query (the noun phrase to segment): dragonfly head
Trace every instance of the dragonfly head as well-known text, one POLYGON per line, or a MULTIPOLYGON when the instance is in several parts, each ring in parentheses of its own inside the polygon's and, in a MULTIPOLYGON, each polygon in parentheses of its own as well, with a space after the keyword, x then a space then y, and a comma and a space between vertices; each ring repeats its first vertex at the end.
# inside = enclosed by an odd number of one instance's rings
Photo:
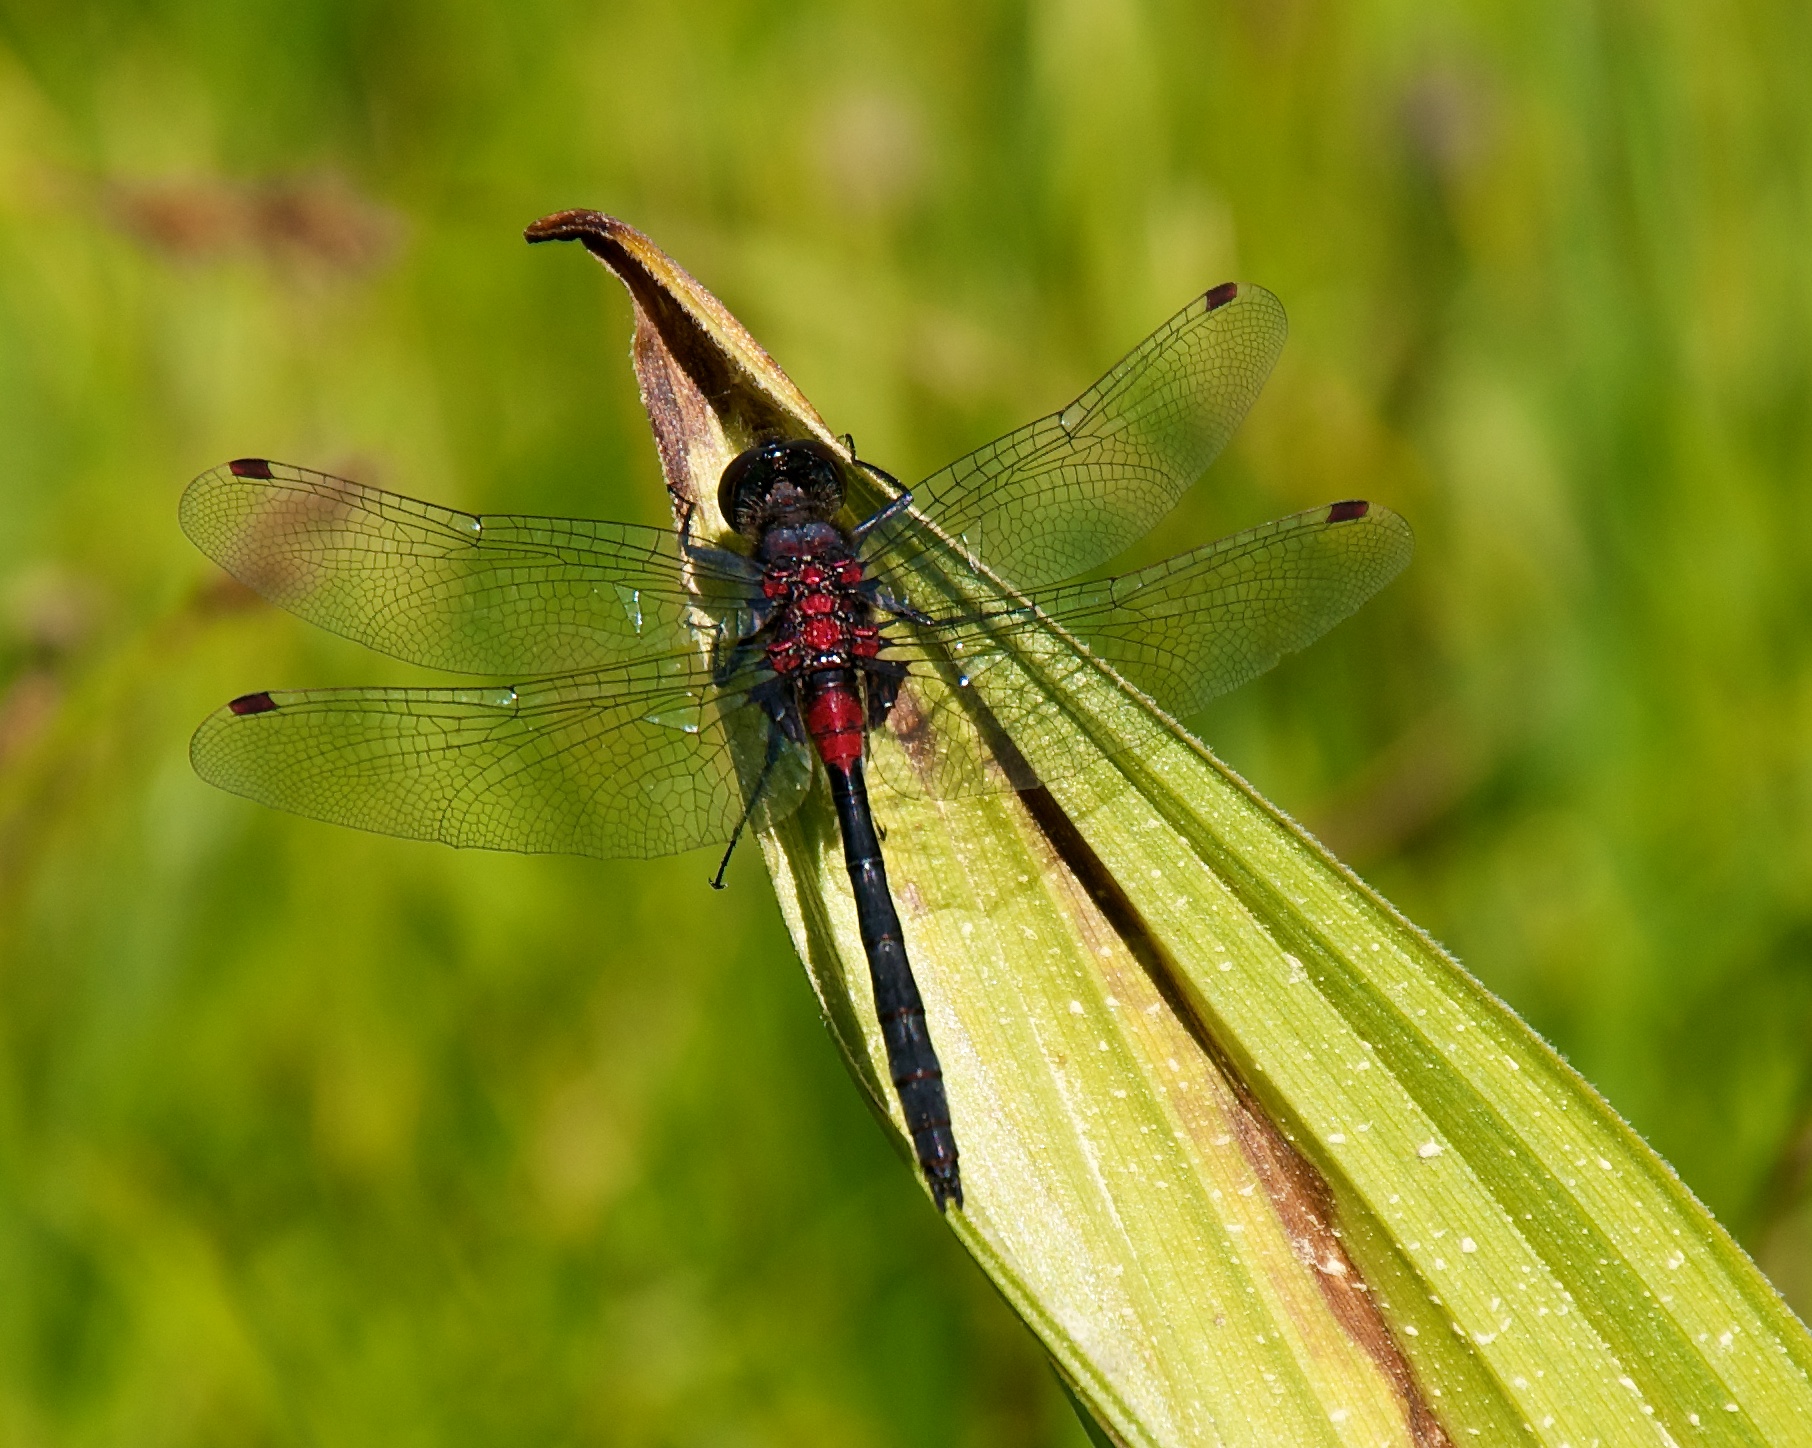
POLYGON ((841 470, 831 450, 819 441, 798 439, 766 442, 744 451, 726 467, 720 484, 719 501, 723 516, 738 533, 757 540, 769 527, 815 521, 829 522, 844 504, 844 485, 841 470))

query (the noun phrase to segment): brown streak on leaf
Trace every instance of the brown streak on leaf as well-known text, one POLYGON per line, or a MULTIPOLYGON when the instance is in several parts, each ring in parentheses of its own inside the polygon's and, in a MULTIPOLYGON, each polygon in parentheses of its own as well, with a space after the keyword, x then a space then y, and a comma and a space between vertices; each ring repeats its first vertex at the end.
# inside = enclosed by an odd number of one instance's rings
POLYGON ((973 698, 965 705, 1008 775, 1032 781, 1016 793, 1055 854, 1232 1092, 1232 1115, 1239 1146, 1261 1182, 1298 1258, 1308 1269, 1336 1321, 1385 1376, 1402 1403, 1412 1442, 1419 1448, 1452 1448, 1452 1442, 1416 1381, 1412 1367, 1373 1300, 1359 1270, 1339 1237, 1336 1200, 1325 1178, 1269 1116, 1232 1057, 1215 1038, 1183 988, 1181 973, 1169 952, 1058 800, 1040 783, 1032 767, 985 704, 973 698))
POLYGON ((1348 1254, 1336 1228, 1337 1208, 1327 1181, 1266 1114, 1245 1081, 1235 1071, 1223 1052, 1205 1039, 1198 1018, 1191 1013, 1182 1018, 1232 1088, 1237 1102, 1234 1118, 1237 1139, 1277 1211, 1300 1260, 1310 1267, 1333 1316, 1375 1363, 1405 1404, 1413 1442, 1420 1448, 1449 1448, 1451 1441, 1419 1387, 1408 1362, 1373 1301, 1359 1269, 1348 1254))
POLYGON ((1373 1362, 1401 1399, 1412 1441, 1419 1448, 1451 1448, 1451 1441, 1416 1380, 1413 1371, 1338 1234, 1336 1201, 1326 1180, 1269 1116, 1233 1060, 1211 1033, 1182 988, 1180 973, 1165 946, 1149 928, 1137 908, 1055 797, 1041 786, 1020 790, 1019 796, 1048 842, 1230 1089, 1235 1136, 1279 1218, 1299 1260, 1313 1272, 1315 1282, 1337 1323, 1373 1362))
MULTIPOLYGON (((712 495, 707 465, 696 457, 693 445, 700 440, 723 436, 703 396, 679 366, 649 318, 638 306, 632 351, 633 366, 637 376, 641 400, 650 418, 665 479, 677 511, 691 504, 708 503, 712 495)), ((723 439, 721 468, 737 450, 727 439, 723 439)))
POLYGON ((721 303, 642 233, 615 218, 594 211, 576 210, 552 214, 526 228, 527 241, 576 240, 614 272, 630 292, 637 320, 632 359, 657 440, 666 482, 677 512, 695 504, 714 516, 718 478, 729 461, 751 444, 775 438, 816 437, 847 459, 845 450, 797 387, 721 303))

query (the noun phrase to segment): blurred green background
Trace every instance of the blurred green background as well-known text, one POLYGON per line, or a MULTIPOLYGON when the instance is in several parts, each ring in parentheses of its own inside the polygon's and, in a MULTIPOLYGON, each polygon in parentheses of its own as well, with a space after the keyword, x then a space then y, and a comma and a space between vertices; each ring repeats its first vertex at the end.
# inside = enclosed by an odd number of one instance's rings
POLYGON ((707 859, 609 863, 460 854, 287 819, 200 786, 184 758, 189 729, 222 699, 258 687, 397 679, 403 672, 247 599, 187 545, 174 506, 189 476, 242 453, 284 457, 463 507, 663 520, 656 465, 627 364, 628 309, 615 283, 576 249, 524 247, 521 226, 559 207, 597 206, 639 224, 724 298, 862 452, 910 478, 1071 396, 1194 292, 1230 276, 1264 282, 1292 309, 1293 343, 1236 445, 1141 558, 1339 496, 1388 500, 1419 529, 1416 565, 1354 622, 1198 721, 1208 741, 1458 953, 1605 1091, 1807 1312, 1812 1300, 1812 408, 1812 11, 1792 0, 1501 5, 1308 0, 593 4, 470 0, 7 0, 0 4, 0 1441, 22 1444, 1062 1445, 1084 1441, 1032 1341, 944 1231, 843 1076, 752 851, 713 896, 707 859))

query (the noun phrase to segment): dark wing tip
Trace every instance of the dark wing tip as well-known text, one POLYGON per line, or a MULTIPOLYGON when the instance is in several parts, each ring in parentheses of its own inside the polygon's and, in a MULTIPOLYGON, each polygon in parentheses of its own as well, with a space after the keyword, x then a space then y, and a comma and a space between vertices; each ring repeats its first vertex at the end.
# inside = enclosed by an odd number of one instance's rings
POLYGON ((1367 500, 1346 500, 1333 503, 1329 508, 1326 519, 1329 524, 1363 519, 1369 513, 1370 505, 1367 500))
POLYGON ((239 477, 267 480, 272 478, 271 466, 268 460, 260 458, 241 458, 230 461, 227 465, 232 474, 239 477))
POLYGON ((1214 287, 1205 293, 1204 300, 1207 310, 1212 311, 1230 303, 1239 293, 1239 284, 1231 281, 1214 287))
POLYGON ((237 716, 254 715, 272 711, 279 707, 269 692, 259 692, 238 697, 230 701, 227 707, 231 713, 237 716))

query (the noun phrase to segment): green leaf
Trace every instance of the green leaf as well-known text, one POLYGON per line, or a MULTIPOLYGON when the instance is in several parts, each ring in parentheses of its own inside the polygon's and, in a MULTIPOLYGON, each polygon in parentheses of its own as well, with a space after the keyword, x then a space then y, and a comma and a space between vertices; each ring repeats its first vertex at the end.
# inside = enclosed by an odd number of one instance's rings
MULTIPOLYGON (((1126 1443, 1439 1441, 1467 1436, 1547 1442, 1785 1442, 1812 1416, 1807 1335, 1745 1257, 1664 1165, 1575 1073, 1439 949, 1179 729, 1159 749, 1106 756, 1092 773, 1032 795, 953 804, 887 798, 888 864, 947 1074, 969 1202, 953 1225, 1097 1415, 1126 1443)), ((832 817, 819 803, 764 840, 786 917, 857 1078, 897 1124, 832 817)), ((1085 750, 1142 727, 1146 706, 1102 672, 1070 669, 1051 691, 1085 750)))
MULTIPOLYGON (((1046 787, 952 803, 876 790, 890 875, 949 1087, 967 1194, 949 1224, 1050 1351, 1062 1378, 1120 1444, 1786 1443, 1812 1422, 1812 1341, 1725 1232, 1587 1084, 1423 934, 1145 700, 1055 630, 974 684, 982 703, 1035 691, 1046 700, 1046 724, 1016 741, 1046 787)), ((578 238, 626 278, 638 309, 636 360, 677 507, 712 511, 715 475, 761 422, 824 438, 829 431, 768 358, 694 281, 622 224, 587 213, 549 219, 530 235, 578 238)), ((822 792, 761 840, 785 916, 851 1071, 905 1150, 832 812, 822 792)), ((876 735, 877 776, 910 776, 892 741, 876 735)), ((974 601, 974 573, 948 569, 948 602, 974 601)))

